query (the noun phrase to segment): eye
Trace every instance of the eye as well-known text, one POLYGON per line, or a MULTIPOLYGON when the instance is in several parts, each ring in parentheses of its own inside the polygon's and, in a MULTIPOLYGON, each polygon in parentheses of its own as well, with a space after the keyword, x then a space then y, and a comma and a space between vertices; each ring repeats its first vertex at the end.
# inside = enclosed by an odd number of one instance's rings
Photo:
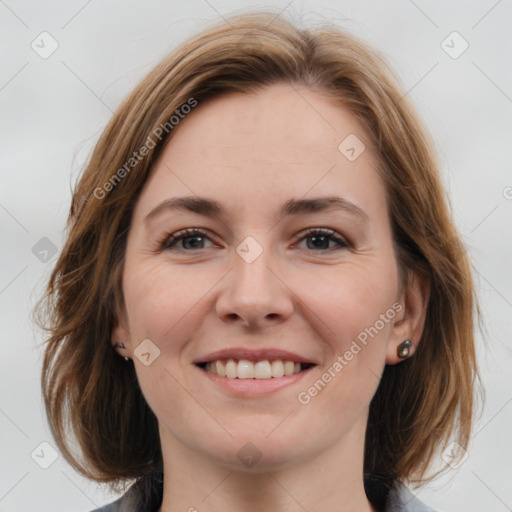
POLYGON ((207 233, 196 228, 190 228, 175 233, 166 235, 163 240, 159 243, 160 251, 169 250, 185 250, 185 251, 197 249, 204 249, 204 241, 205 239, 209 240, 207 233))
MULTIPOLYGON (((195 228, 190 228, 171 234, 167 234, 158 244, 160 251, 168 250, 185 251, 189 252, 191 251, 205 249, 205 241, 210 239, 205 231, 195 228)), ((350 244, 331 229, 323 228, 313 228, 306 231, 306 234, 299 241, 307 240, 307 249, 318 252, 319 250, 326 251, 339 250, 349 248, 350 244), (335 242, 338 247, 329 247, 330 242, 335 242)))
POLYGON ((337 236, 336 232, 330 229, 324 228, 314 228, 307 230, 306 235, 301 238, 301 240, 308 240, 307 249, 319 252, 318 250, 328 251, 345 249, 350 247, 349 243, 341 237, 337 236), (339 247, 329 248, 329 244, 333 240, 339 247))

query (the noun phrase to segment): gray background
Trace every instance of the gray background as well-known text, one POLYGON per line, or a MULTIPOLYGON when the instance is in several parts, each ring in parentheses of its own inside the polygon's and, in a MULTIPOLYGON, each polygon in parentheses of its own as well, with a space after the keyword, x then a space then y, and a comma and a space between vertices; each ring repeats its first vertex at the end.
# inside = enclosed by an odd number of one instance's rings
POLYGON ((512 510, 511 464, 512 380, 511 328, 512 306, 512 178, 510 153, 512 101, 511 47, 512 4, 511 0, 459 2, 396 0, 390 2, 364 1, 294 1, 252 2, 191 0, 185 3, 165 1, 26 1, 0 0, 1 73, 0 80, 1 165, 0 222, 2 236, 0 294, 2 360, 0 411, 1 446, 0 511, 52 510, 87 511, 110 501, 115 496, 79 476, 60 456, 52 463, 52 449, 41 442, 56 446, 48 431, 40 398, 41 337, 28 318, 62 243, 62 234, 70 202, 70 189, 113 110, 145 74, 181 41, 224 16, 253 7, 269 7, 308 21, 334 20, 378 48, 390 60, 436 141, 444 179, 456 219, 473 262, 487 333, 478 335, 478 357, 486 389, 486 402, 465 462, 417 493, 420 499, 443 512, 492 510, 496 512, 512 510), (31 47, 32 41, 40 53, 51 49, 52 39, 39 35, 46 30, 59 46, 54 53, 44 59, 31 47), (464 41, 449 34, 456 30, 470 46, 460 56, 464 41))

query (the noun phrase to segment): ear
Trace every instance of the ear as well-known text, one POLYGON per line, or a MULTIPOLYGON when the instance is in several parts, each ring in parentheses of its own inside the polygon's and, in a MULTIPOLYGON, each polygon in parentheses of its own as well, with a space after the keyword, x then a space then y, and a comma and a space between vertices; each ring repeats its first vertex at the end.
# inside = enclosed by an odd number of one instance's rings
POLYGON ((116 306, 115 309, 113 327, 111 333, 111 343, 119 355, 125 357, 131 357, 131 341, 130 332, 127 321, 126 313, 123 308, 116 306), (118 346, 123 344, 123 347, 118 346))
POLYGON ((428 304, 430 296, 430 283, 428 279, 412 271, 408 276, 407 283, 402 291, 401 289, 398 301, 403 307, 397 314, 394 321, 388 342, 386 354, 386 364, 394 365, 405 360, 397 355, 397 348, 403 341, 408 340, 412 341, 412 346, 409 351, 409 356, 413 355, 420 341, 423 332, 428 304))

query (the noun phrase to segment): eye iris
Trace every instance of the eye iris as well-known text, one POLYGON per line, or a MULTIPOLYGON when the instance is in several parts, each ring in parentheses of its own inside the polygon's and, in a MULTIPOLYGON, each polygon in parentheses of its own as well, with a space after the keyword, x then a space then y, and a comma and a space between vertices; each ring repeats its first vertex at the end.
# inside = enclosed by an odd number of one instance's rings
POLYGON ((199 235, 194 235, 196 236, 189 236, 182 239, 182 242, 185 249, 188 241, 189 243, 191 239, 193 242, 188 244, 190 248, 202 248, 201 245, 202 241, 204 244, 203 236, 199 235), (198 242, 196 241, 201 240, 198 242))
POLYGON ((330 239, 326 236, 322 235, 315 235, 310 237, 310 239, 314 248, 328 248, 329 240, 330 239), (326 247, 325 242, 327 242, 327 246, 326 247))

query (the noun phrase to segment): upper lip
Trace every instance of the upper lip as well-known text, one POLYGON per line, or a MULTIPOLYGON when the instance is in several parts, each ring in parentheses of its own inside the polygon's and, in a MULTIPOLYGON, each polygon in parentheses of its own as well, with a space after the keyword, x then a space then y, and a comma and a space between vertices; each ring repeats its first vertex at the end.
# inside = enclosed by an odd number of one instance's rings
POLYGON ((236 347, 234 348, 228 348, 216 351, 200 357, 193 361, 194 364, 204 363, 217 360, 234 359, 239 360, 243 359, 255 362, 263 360, 281 360, 312 364, 318 364, 310 358, 288 351, 271 348, 265 349, 251 349, 240 347, 236 347))

